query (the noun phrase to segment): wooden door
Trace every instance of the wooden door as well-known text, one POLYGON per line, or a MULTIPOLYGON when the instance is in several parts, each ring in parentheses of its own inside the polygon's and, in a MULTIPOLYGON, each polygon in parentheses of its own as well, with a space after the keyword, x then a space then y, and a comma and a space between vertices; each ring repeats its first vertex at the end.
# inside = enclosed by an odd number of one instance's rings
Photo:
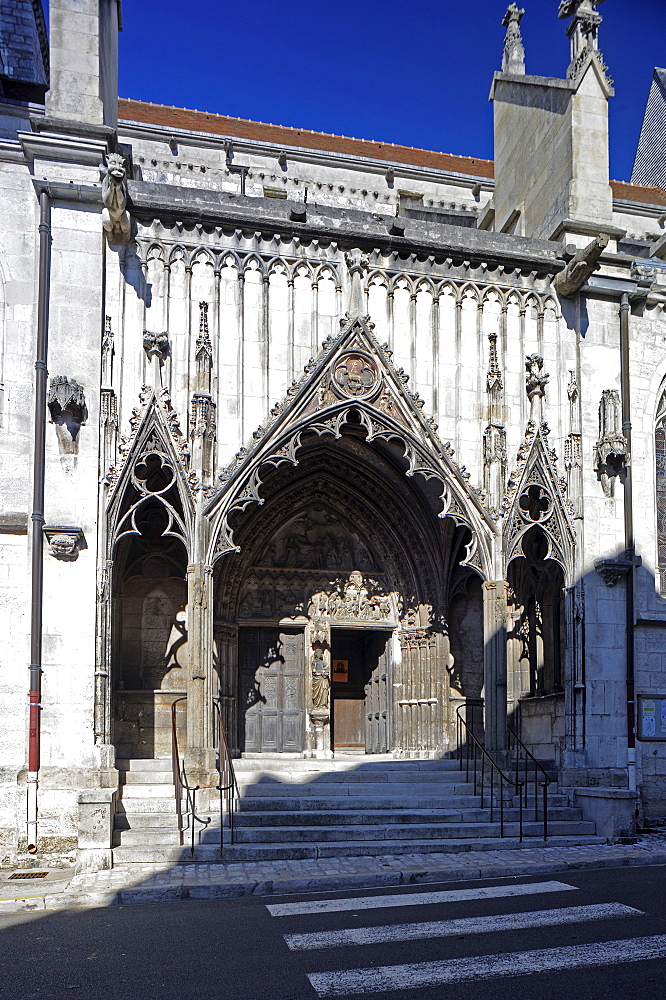
POLYGON ((367 633, 365 645, 366 671, 369 675, 365 687, 365 737, 366 753, 386 753, 390 747, 389 731, 389 694, 390 690, 389 675, 389 644, 390 634, 384 633, 373 632, 367 633))
MULTIPOLYGON (((332 628, 332 702, 333 712, 332 727, 333 747, 339 749, 363 749, 368 753, 386 753, 390 745, 389 730, 389 694, 390 690, 388 644, 390 633, 366 629, 357 630, 332 628), (348 664, 346 680, 336 680, 336 661, 348 664)), ((345 672, 337 671, 337 677, 343 677, 345 672)))
POLYGON ((304 637, 302 631, 252 627, 239 629, 239 657, 241 680, 240 728, 242 736, 241 747, 246 752, 278 753, 285 752, 299 752, 303 749, 304 715, 303 679, 304 673, 304 637))

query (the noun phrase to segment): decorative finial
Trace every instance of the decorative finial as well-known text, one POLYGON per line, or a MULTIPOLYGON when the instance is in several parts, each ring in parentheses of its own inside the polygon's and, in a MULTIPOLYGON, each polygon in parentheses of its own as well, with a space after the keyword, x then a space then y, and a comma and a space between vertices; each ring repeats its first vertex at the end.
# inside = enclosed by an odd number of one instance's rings
POLYGON ((602 71, 605 75, 607 69, 601 57, 598 47, 598 30, 602 20, 601 15, 597 13, 596 8, 603 0, 561 0, 557 16, 562 19, 572 18, 567 28, 567 33, 571 43, 571 61, 567 74, 568 78, 574 80, 578 77, 587 61, 588 54, 597 60, 602 71))
POLYGON ((501 390, 503 386, 501 371, 499 367, 497 351, 497 333, 493 332, 488 335, 489 343, 489 365, 487 375, 487 391, 501 390))
POLYGON ((200 337, 208 336, 208 309, 209 305, 207 301, 202 301, 199 303, 200 313, 200 329, 199 333, 200 337))
POLYGON ((520 22, 525 12, 524 9, 519 9, 516 3, 511 3, 507 10, 502 23, 507 29, 505 38, 502 62, 502 72, 517 75, 525 75, 525 54, 520 29, 520 22))

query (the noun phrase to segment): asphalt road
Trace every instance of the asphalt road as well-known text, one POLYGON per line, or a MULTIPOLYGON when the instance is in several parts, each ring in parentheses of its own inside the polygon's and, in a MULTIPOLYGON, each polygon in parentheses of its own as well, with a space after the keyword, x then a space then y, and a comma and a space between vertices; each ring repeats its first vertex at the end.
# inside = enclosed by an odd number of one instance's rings
POLYGON ((73 997, 113 1000, 219 1000, 288 1000, 370 996, 392 1000, 456 1000, 481 994, 484 1000, 530 1000, 545 995, 550 1000, 662 1000, 666 994, 666 867, 654 866, 439 884, 398 889, 170 903, 49 913, 0 915, 0 996, 20 1000, 73 997))

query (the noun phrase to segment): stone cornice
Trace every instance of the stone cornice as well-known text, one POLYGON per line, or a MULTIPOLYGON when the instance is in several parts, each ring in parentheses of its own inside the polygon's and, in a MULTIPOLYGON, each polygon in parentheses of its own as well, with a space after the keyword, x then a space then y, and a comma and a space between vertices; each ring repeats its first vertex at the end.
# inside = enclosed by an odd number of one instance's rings
POLYGON ((308 203, 305 222, 295 222, 291 216, 295 206, 303 210, 303 205, 274 199, 256 198, 130 180, 128 185, 131 202, 131 215, 145 222, 160 219, 185 220, 206 225, 222 226, 329 240, 370 250, 378 248, 411 254, 420 253, 467 260, 496 262, 553 274, 562 268, 562 244, 473 229, 405 219, 405 236, 394 236, 390 231, 394 219, 360 211, 337 209, 308 203))

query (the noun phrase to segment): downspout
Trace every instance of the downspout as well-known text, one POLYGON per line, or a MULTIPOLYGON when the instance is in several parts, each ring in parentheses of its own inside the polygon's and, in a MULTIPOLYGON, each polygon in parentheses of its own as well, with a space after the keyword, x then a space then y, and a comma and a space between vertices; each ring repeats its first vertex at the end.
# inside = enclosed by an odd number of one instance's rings
POLYGON ((27 852, 34 855, 37 851, 37 798, 40 761, 40 735, 43 593, 43 547, 45 460, 48 331, 49 315, 51 249, 50 202, 48 191, 42 190, 39 195, 40 215, 39 230, 39 270, 37 340, 35 370, 35 411, 34 434, 32 531, 31 536, 31 624, 29 682, 29 721, 27 799, 27 852))
POLYGON ((635 548, 633 518, 631 429, 630 364, 629 330, 630 303, 628 292, 623 292, 621 296, 620 309, 620 341, 621 363, 620 370, 622 417, 622 429, 626 444, 625 476, 624 487, 624 515, 625 557, 630 565, 626 574, 625 611, 626 631, 626 704, 627 726, 627 766, 629 791, 636 792, 635 696, 634 689, 634 599, 635 548))

